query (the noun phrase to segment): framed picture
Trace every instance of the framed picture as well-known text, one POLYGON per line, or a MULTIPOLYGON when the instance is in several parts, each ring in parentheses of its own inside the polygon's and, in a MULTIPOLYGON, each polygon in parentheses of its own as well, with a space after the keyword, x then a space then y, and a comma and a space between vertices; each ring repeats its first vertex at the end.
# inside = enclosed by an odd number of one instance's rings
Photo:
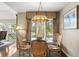
POLYGON ((77 27, 77 9, 75 8, 71 10, 64 15, 64 29, 76 29, 77 27))

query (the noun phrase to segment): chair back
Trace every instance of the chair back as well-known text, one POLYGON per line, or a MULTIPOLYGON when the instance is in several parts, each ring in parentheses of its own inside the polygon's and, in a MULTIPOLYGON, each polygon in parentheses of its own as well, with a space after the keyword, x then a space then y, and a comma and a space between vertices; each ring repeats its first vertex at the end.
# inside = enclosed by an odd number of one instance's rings
POLYGON ((54 39, 57 46, 61 46, 61 40, 62 38, 60 34, 59 33, 55 33, 54 35, 54 39))
POLYGON ((61 40, 62 38, 60 34, 57 36, 57 43, 56 43, 58 47, 61 47, 61 40))
POLYGON ((20 46, 24 46, 24 44, 22 34, 21 36, 19 31, 18 29, 16 36, 17 34, 17 49, 23 48, 20 46))
POLYGON ((46 42, 42 40, 35 40, 33 41, 31 47, 32 45, 32 55, 35 57, 42 57, 47 56, 48 52, 48 47, 46 42))

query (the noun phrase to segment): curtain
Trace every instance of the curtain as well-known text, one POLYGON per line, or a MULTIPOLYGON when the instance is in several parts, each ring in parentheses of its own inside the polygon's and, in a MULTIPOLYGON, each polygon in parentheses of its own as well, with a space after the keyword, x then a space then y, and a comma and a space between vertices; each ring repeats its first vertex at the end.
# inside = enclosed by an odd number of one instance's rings
POLYGON ((27 19, 27 25, 26 34, 26 38, 29 43, 31 40, 31 19, 27 19))

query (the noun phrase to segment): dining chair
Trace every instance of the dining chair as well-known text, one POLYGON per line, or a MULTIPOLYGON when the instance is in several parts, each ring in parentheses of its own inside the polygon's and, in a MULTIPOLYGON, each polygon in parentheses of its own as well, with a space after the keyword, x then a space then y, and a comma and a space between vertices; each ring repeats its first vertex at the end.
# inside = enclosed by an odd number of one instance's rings
POLYGON ((49 45, 48 46, 50 54, 55 53, 56 53, 61 56, 61 40, 62 38, 60 34, 59 36, 58 32, 55 37, 56 40, 55 44, 49 45))
POLYGON ((25 56, 29 55, 30 57, 30 49, 31 47, 29 42, 23 42, 23 40, 21 44, 19 43, 17 48, 19 53, 20 58, 21 56, 25 56))
POLYGON ((18 32, 17 35, 17 50, 19 54, 20 58, 21 56, 25 56, 29 55, 30 57, 30 49, 31 47, 30 42, 27 42, 26 39, 23 38, 22 35, 21 36, 18 32))
POLYGON ((32 52, 32 56, 35 57, 46 57, 48 54, 48 46, 46 42, 42 40, 34 40, 33 42, 32 40, 31 47, 32 51, 31 49, 32 52))

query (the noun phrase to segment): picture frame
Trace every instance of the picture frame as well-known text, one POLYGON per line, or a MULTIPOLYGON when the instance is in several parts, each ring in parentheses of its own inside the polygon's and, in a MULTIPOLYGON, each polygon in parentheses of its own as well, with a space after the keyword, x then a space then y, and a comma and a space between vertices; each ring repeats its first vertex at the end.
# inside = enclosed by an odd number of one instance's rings
POLYGON ((64 15, 64 29, 77 29, 77 8, 74 8, 68 12, 64 15))

